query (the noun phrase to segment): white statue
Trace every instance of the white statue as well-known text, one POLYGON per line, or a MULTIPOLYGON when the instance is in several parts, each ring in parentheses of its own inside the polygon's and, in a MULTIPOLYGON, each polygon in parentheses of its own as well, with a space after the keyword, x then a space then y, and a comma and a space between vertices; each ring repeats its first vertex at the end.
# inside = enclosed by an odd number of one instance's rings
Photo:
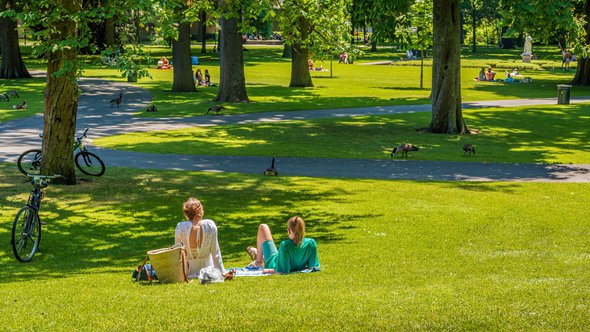
POLYGON ((526 55, 528 56, 532 55, 532 38, 531 36, 527 34, 526 39, 525 37, 524 51, 521 55, 521 56, 525 56, 526 55))

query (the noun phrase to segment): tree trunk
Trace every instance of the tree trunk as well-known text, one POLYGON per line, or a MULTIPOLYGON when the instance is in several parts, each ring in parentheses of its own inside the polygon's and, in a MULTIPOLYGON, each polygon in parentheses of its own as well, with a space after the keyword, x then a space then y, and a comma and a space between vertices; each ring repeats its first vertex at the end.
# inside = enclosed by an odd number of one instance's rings
POLYGON ((377 52, 377 42, 375 41, 371 41, 371 52, 377 52))
MULTIPOLYGON (((9 17, 0 17, 0 53, 2 60, 0 64, 0 78, 30 78, 30 75, 21 56, 18 38, 18 34, 16 21, 9 17)), ((2 0, 0 10, 13 9, 15 8, 15 0, 2 0)))
POLYGON ((214 101, 223 102, 249 102, 245 84, 245 79, 243 53, 243 47, 242 36, 238 27, 238 20, 235 18, 227 18, 222 14, 219 20, 221 28, 219 45, 220 53, 220 83, 218 93, 214 101))
POLYGON ((179 24, 178 29, 179 33, 178 36, 178 40, 174 40, 172 43, 173 63, 173 82, 172 91, 177 92, 195 92, 196 89, 193 77, 191 57, 190 38, 190 22, 184 22, 179 24))
MULTIPOLYGON (((291 76, 290 87, 314 87, 309 70, 308 61, 310 59, 309 50, 306 46, 296 43, 292 44, 291 56, 292 60, 291 71, 291 76)), ((310 24, 308 20, 302 17, 298 18, 298 28, 301 40, 307 40, 309 35, 310 28, 310 24)))
MULTIPOLYGON (((586 57, 581 57, 578 61, 576 73, 574 78, 571 83, 575 85, 590 85, 590 58, 586 57)), ((585 4, 584 13, 588 18, 590 14, 590 0, 586 0, 585 4)), ((587 34, 586 35, 586 46, 590 41, 590 25, 587 21, 585 26, 587 34)), ((567 47, 564 42, 563 47, 567 47)))
POLYGON ((473 3, 471 3, 472 9, 472 51, 473 53, 477 52, 476 41, 476 37, 477 19, 477 12, 474 6, 476 5, 473 3))
POLYGON ((432 100, 432 121, 429 127, 429 132, 453 134, 469 132, 462 116, 460 70, 460 27, 459 0, 434 0, 433 17, 434 40, 433 47, 432 100))
MULTIPOLYGON (((44 121, 42 155, 42 173, 47 175, 60 174, 66 178, 60 181, 67 184, 76 184, 76 179, 72 149, 75 136, 76 117, 78 104, 78 88, 75 78, 77 68, 67 66, 66 62, 72 64, 77 60, 78 49, 70 48, 49 53, 48 58, 47 81, 44 102, 44 121), (65 66, 69 69, 60 77, 53 76, 57 71, 65 66)), ((51 41, 57 43, 68 38, 68 34, 74 37, 77 33, 77 25, 75 21, 67 19, 68 15, 63 15, 61 21, 55 22, 49 22, 48 28, 54 31, 50 36, 51 41)), ((82 0, 58 0, 56 5, 64 7, 65 13, 75 13, 80 11, 82 7, 82 0)))
POLYGON ((105 45, 107 48, 111 48, 115 46, 116 44, 115 24, 113 18, 107 18, 105 21, 105 45))
POLYGON ((201 13, 200 24, 201 22, 201 53, 204 54, 207 52, 206 47, 207 26, 206 22, 207 14, 205 10, 204 9, 201 13))
POLYGON ((292 56, 292 49, 291 45, 289 45, 285 43, 284 46, 283 52, 282 54, 282 58, 291 58, 292 56))
POLYGON ((292 56, 291 75, 291 79, 289 87, 312 87, 314 86, 312 81, 308 64, 309 56, 309 50, 305 47, 298 44, 292 44, 292 56))

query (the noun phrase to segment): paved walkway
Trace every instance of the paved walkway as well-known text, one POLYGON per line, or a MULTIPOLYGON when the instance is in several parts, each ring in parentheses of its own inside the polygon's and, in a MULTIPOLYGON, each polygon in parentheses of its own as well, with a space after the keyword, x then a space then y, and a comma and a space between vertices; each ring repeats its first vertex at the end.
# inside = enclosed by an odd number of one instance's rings
MULTIPOLYGON (((196 126, 213 126, 231 124, 243 124, 304 119, 333 118, 369 115, 381 115, 431 111, 430 105, 415 105, 277 112, 219 116, 149 119, 133 117, 133 113, 145 108, 151 101, 151 96, 146 90, 126 84, 95 79, 82 78, 79 84, 83 92, 79 100, 77 131, 90 126, 89 137, 93 138, 130 132, 177 129, 196 126), (124 93, 124 102, 120 108, 111 108, 109 101, 120 92, 124 93)), ((280 175, 350 178, 481 181, 590 182, 590 165, 555 165, 425 161, 309 158, 277 158, 277 165, 280 175)), ((165 155, 149 154, 92 147, 108 166, 185 170, 197 170, 219 172, 235 172, 260 175, 270 163, 270 157, 165 155)), ((38 135, 42 129, 42 114, 33 117, 0 124, 0 161, 14 162, 23 151, 40 146, 41 141, 38 135)), ((545 99, 503 100, 466 103, 464 108, 506 107, 556 104, 556 98, 545 99)), ((590 102, 590 98, 572 99, 572 102, 590 102)))

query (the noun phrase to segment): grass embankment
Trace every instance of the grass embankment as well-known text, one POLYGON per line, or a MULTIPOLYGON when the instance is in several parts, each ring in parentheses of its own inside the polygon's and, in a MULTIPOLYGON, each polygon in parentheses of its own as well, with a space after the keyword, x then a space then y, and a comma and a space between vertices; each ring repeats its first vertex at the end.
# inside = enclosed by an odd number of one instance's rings
POLYGON ((587 328, 590 269, 589 224, 586 212, 590 199, 586 184, 501 183, 465 183, 318 179, 187 172, 109 169, 105 177, 73 187, 49 185, 40 215, 45 222, 41 251, 28 265, 15 261, 8 241, 12 218, 26 199, 30 186, 12 165, 0 164, 0 238, 4 239, 0 248, 0 323, 4 330, 124 330, 146 325, 159 330, 279 330, 287 326, 295 330, 375 330, 394 329, 441 330, 575 330, 587 328), (206 216, 217 221, 219 238, 226 267, 244 266, 248 261, 245 247, 254 243, 257 223, 269 223, 278 240, 284 238, 285 220, 298 213, 307 221, 308 236, 318 239, 322 271, 314 274, 248 278, 244 277, 222 284, 202 286, 197 283, 143 286, 131 282, 130 272, 148 250, 172 244, 174 225, 182 218, 181 203, 191 194, 203 199, 206 216))
POLYGON ((344 158, 389 158, 392 147, 402 142, 409 142, 421 147, 420 151, 410 153, 410 159, 491 162, 538 163, 590 163, 590 151, 586 143, 590 140, 590 132, 587 123, 590 118, 590 104, 561 105, 509 108, 494 108, 463 111, 468 125, 481 131, 475 135, 442 135, 417 132, 417 128, 427 126, 431 117, 430 112, 420 113, 336 119, 326 119, 245 125, 227 125, 216 127, 195 127, 180 130, 125 134, 97 139, 94 143, 105 147, 155 153, 212 155, 239 155, 344 158), (462 149, 464 143, 472 143, 476 148, 476 155, 465 156, 462 149))

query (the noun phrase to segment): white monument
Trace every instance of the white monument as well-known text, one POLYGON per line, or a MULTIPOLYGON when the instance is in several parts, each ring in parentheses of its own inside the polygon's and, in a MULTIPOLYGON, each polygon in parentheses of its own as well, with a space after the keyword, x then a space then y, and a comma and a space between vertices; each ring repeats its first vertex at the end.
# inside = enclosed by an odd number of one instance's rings
POLYGON ((532 38, 528 33, 525 39, 524 50, 522 54, 521 55, 523 62, 530 63, 530 62, 532 55, 532 38))

